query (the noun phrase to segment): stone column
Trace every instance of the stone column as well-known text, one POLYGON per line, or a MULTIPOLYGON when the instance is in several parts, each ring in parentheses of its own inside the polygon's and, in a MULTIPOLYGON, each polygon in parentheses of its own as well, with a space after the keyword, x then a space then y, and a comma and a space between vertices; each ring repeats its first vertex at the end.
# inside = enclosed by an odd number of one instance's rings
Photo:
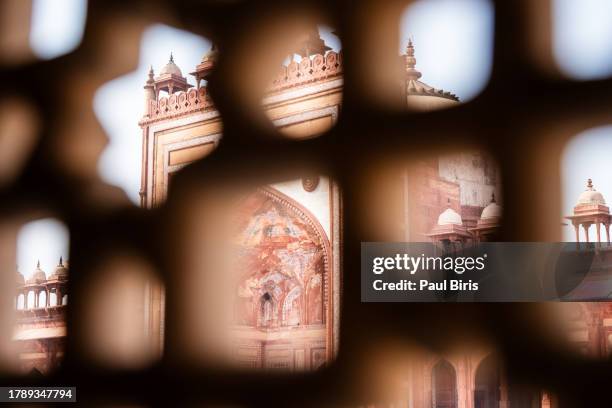
POLYGON ((604 226, 605 226, 607 241, 608 247, 610 244, 610 225, 609 223, 605 223, 604 226))
POLYGON ((598 246, 600 246, 601 242, 600 231, 600 223, 598 222, 595 223, 596 227, 597 239, 598 246))
POLYGON ((574 224, 575 233, 576 241, 576 249, 579 250, 579 226, 578 224, 574 224))
POLYGON ((582 224, 583 228, 585 232, 586 242, 589 243, 589 234, 588 229, 589 231, 590 224, 582 224))
POLYGON ((541 407, 544 408, 551 408, 551 402, 548 393, 545 391, 543 391, 541 397, 541 407))
POLYGON ((500 382, 499 391, 500 393, 499 408, 508 408, 510 407, 508 387, 505 371, 503 368, 499 370, 500 382))

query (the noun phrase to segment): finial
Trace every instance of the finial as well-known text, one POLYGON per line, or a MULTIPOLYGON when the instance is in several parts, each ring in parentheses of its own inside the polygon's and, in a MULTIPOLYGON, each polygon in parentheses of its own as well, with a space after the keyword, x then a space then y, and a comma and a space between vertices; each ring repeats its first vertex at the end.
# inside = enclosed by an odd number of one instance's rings
POLYGON ((174 63, 173 54, 171 51, 170 55, 169 62, 174 63))
POLYGON ((409 37, 408 44, 406 50, 405 62, 409 80, 416 80, 422 76, 422 75, 419 71, 415 69, 416 63, 416 59, 414 56, 415 53, 414 48, 412 37, 409 37))
POLYGON ((593 188, 592 180, 590 177, 587 181, 587 189, 588 189, 592 190, 593 188))
POLYGON ((492 192, 491 199, 491 203, 495 203, 496 202, 495 198, 495 194, 496 193, 492 192))
POLYGON ((58 266, 63 267, 63 258, 61 255, 60 257, 58 266))
POLYGON ((37 260, 37 267, 36 265, 37 269, 40 269, 40 260, 37 260))
POLYGON ((449 208, 451 207, 450 198, 451 197, 447 197, 447 204, 449 208))

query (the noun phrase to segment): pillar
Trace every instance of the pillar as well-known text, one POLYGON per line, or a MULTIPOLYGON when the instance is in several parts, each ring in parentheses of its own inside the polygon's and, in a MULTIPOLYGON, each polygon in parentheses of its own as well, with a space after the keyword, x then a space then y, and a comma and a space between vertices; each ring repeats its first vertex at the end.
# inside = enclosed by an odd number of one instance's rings
POLYGON ((601 223, 597 222, 594 224, 596 225, 597 241, 598 246, 600 246, 601 242, 600 233, 600 224, 601 223))
POLYGON ((579 226, 578 224, 574 224, 575 233, 576 241, 576 249, 579 250, 579 226))
POLYGON ((500 382, 499 393, 500 397, 499 404, 499 408, 510 408, 509 398, 508 385, 506 379, 506 374, 504 369, 501 369, 499 373, 500 377, 500 382))
POLYGON ((584 231, 585 231, 586 241, 587 243, 591 242, 589 240, 589 234, 588 229, 589 231, 590 224, 582 224, 584 231))
POLYGON ((544 408, 551 408, 551 402, 549 396, 549 394, 545 391, 543 391, 541 397, 541 407, 544 408))
POLYGON ((36 290, 34 292, 34 308, 38 308, 39 302, 39 292, 40 291, 36 290))
POLYGON ((607 241, 608 247, 610 244, 610 225, 609 223, 605 223, 604 225, 606 232, 607 241))

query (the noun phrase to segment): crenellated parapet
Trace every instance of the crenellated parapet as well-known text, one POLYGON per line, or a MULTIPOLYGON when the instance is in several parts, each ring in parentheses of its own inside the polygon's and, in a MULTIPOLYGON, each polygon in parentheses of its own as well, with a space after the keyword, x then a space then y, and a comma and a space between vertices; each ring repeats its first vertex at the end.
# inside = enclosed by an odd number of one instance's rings
MULTIPOLYGON (((153 74, 151 70, 149 80, 144 88, 154 90, 148 92, 146 97, 145 112, 143 119, 138 123, 143 126, 156 121, 175 118, 195 112, 215 109, 212 100, 208 94, 206 86, 199 86, 204 74, 198 70, 191 74, 197 77, 197 87, 182 91, 162 95, 159 91, 164 90, 157 85, 153 79, 153 74)), ((301 58, 300 62, 292 61, 287 65, 282 65, 274 77, 267 91, 271 93, 283 91, 293 87, 311 84, 323 80, 340 76, 343 72, 342 61, 342 52, 329 51, 324 54, 316 54, 301 58)), ((209 57, 206 61, 206 75, 213 68, 209 57)), ((178 89, 176 85, 174 89, 178 89)))
POLYGON ((343 71, 342 59, 342 52, 328 51, 325 55, 317 54, 302 58, 300 62, 292 61, 286 66, 282 66, 276 76, 275 76, 269 89, 270 92, 275 92, 296 86, 303 85, 332 77, 341 75, 343 71))
POLYGON ((170 95, 161 97, 157 100, 149 100, 147 115, 140 122, 141 126, 156 120, 172 118, 191 113, 197 111, 201 111, 215 108, 205 86, 198 89, 192 88, 186 91, 174 93, 170 95))

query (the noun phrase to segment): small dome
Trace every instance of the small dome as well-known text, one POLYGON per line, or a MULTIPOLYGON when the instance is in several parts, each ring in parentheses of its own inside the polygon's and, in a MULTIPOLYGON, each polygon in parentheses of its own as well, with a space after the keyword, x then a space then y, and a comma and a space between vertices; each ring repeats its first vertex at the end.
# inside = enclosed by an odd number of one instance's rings
POLYGON ((211 49, 204 54, 201 60, 201 64, 203 64, 209 61, 211 61, 211 62, 215 60, 217 55, 217 50, 215 45, 213 45, 211 49))
POLYGON ((68 277, 68 269, 64 264, 63 259, 61 256, 58 264, 55 270, 52 274, 49 279, 60 280, 66 280, 68 277))
POLYGON ((484 219, 501 218, 502 214, 502 207, 498 204, 496 203, 494 194, 492 194, 492 198, 490 203, 484 208, 481 214, 481 219, 484 219))
POLYGON ((174 62, 173 56, 171 53, 170 57, 169 62, 161 69, 160 74, 161 75, 167 74, 182 77, 182 73, 180 69, 174 62))
POLYGON ((38 262, 35 270, 31 277, 25 282, 28 284, 36 284, 41 283, 46 281, 47 279, 45 272, 40 268, 40 262, 38 262))
POLYGON ((578 205, 605 205, 605 201, 603 195, 599 192, 594 189, 591 178, 587 182, 587 187, 585 191, 581 193, 578 199, 578 205))
POLYGON ((462 225, 462 218, 457 212, 450 208, 448 208, 439 215, 437 224, 441 226, 444 225, 450 225, 454 224, 458 225, 462 225))

